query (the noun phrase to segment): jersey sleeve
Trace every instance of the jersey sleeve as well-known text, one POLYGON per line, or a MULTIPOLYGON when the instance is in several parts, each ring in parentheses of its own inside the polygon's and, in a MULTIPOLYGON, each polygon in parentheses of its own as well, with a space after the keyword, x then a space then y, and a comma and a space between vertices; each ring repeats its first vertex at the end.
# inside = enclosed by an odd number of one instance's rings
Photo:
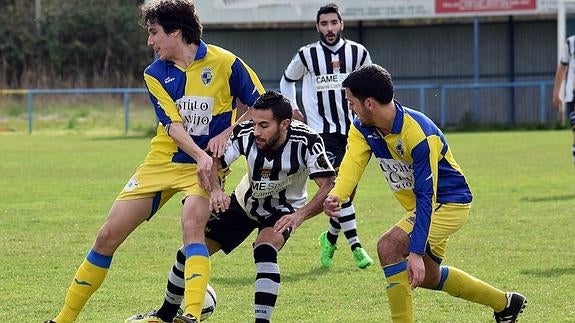
POLYGON ((335 195, 342 201, 344 201, 350 197, 362 176, 371 156, 372 151, 365 138, 352 122, 352 124, 349 131, 347 149, 339 169, 334 188, 331 190, 330 195, 335 195))
POLYGON ((372 64, 372 60, 369 52, 367 49, 363 49, 365 50, 365 56, 363 61, 361 65, 364 66, 362 65, 367 65, 372 64))
POLYGON ((144 73, 144 79, 149 95, 151 102, 154 108, 155 113, 159 121, 164 127, 174 122, 182 122, 182 120, 175 103, 158 79, 147 73, 144 73))
POLYGON ((335 176, 335 171, 327 156, 324 144, 322 139, 319 135, 315 134, 313 137, 310 148, 307 151, 306 162, 310 173, 309 177, 312 179, 322 177, 328 177, 335 176))
POLYGON ((431 222, 432 215, 435 208, 437 192, 438 169, 440 150, 442 146, 439 137, 431 135, 427 137, 418 144, 410 151, 413 159, 414 183, 414 193, 416 201, 416 218, 410 240, 409 252, 420 254, 424 254, 428 238, 431 222))
POLYGON ((252 127, 252 123, 249 121, 245 121, 234 127, 234 128, 232 133, 229 138, 227 147, 224 153, 220 159, 222 163, 222 167, 229 167, 234 161, 238 159, 240 155, 246 155, 247 147, 249 141, 250 141, 252 132, 254 131, 250 131, 252 127))
POLYGON ((231 70, 232 70, 230 78, 230 88, 232 96, 240 99, 240 101, 248 106, 253 106, 253 105, 258 97, 265 92, 263 85, 254 71, 240 59, 236 58, 232 65, 231 70))
POLYGON ((564 43, 561 49, 560 56, 560 63, 564 65, 568 65, 570 61, 571 56, 569 52, 569 39, 567 39, 564 43))
POLYGON ((287 81, 291 82, 295 82, 303 77, 306 71, 306 68, 301 58, 301 50, 297 53, 296 53, 286 68, 283 76, 287 81))

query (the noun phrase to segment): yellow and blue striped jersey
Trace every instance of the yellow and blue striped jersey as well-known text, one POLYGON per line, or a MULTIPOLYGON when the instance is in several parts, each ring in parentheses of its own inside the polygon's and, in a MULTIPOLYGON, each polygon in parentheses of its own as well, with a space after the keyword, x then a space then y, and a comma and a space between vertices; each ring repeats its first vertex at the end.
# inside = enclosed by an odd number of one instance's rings
POLYGON ((166 127, 175 122, 181 122, 185 129, 200 148, 205 149, 209 140, 219 134, 232 124, 236 98, 248 106, 252 106, 257 98, 265 91, 255 72, 241 60, 229 51, 213 45, 208 45, 201 40, 194 61, 186 69, 176 65, 170 61, 156 60, 145 69, 144 78, 158 121, 156 136, 151 140, 151 149, 146 159, 149 162, 161 162, 170 161, 182 163, 195 163, 194 159, 179 148, 166 131, 166 127))
POLYGON ((334 195, 343 200, 349 197, 362 175, 372 154, 377 158, 389 186, 397 200, 408 212, 415 211, 415 221, 410 243, 409 251, 424 255, 433 212, 437 204, 450 203, 471 203, 472 195, 466 179, 459 166, 454 159, 443 133, 428 117, 417 111, 404 107, 399 102, 394 101, 397 112, 390 133, 384 136, 377 128, 363 126, 356 117, 349 132, 348 147, 337 176, 335 186, 330 194, 334 195))

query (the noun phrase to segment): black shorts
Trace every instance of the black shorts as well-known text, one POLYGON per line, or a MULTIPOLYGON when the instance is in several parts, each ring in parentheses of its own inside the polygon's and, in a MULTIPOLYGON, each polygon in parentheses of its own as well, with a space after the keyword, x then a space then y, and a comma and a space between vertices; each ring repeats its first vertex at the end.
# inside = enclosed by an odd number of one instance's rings
MULTIPOLYGON (((229 208, 225 212, 219 213, 212 213, 207 223, 205 230, 205 237, 214 241, 221 245, 221 249, 224 253, 228 254, 248 238, 251 233, 256 229, 260 230, 267 227, 271 227, 286 213, 280 213, 266 217, 250 217, 239 204, 235 195, 236 194, 232 194, 229 208)), ((285 241, 290 235, 284 234, 285 241)))
POLYGON ((324 142, 325 147, 328 158, 332 164, 333 167, 337 169, 340 165, 342 161, 344 155, 346 151, 347 141, 347 136, 337 133, 322 133, 320 135, 324 142))

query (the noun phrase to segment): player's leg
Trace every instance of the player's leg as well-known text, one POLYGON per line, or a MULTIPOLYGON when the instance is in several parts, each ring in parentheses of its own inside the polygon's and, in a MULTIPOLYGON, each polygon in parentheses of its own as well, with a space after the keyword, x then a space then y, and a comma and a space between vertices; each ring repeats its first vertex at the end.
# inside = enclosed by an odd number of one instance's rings
POLYGON ((113 205, 105 222, 100 229, 93 245, 83 262, 77 270, 66 295, 64 305, 59 314, 53 321, 59 323, 73 322, 77 317, 84 306, 93 293, 98 289, 105 279, 110 266, 114 252, 136 227, 148 218, 149 218, 152 211, 152 198, 143 198, 145 199, 127 200, 117 200, 113 205))
POLYGON ((379 240, 377 246, 379 260, 383 270, 387 283, 386 291, 388 299, 391 317, 394 322, 414 322, 412 302, 413 304, 413 294, 408 278, 406 257, 408 252, 409 240, 409 233, 403 229, 396 225, 383 234, 379 240))
POLYGON ((290 234, 288 230, 281 233, 273 231, 273 226, 265 226, 259 233, 254 244, 254 248, 253 253, 256 270, 254 305, 255 323, 265 323, 270 322, 275 306, 279 292, 281 280, 279 266, 277 260, 277 255, 289 237, 290 234))
POLYGON ((570 101, 572 102, 566 102, 566 112, 568 116, 569 121, 572 132, 572 154, 574 164, 575 162, 575 101, 570 101))
MULTIPOLYGON (((224 212, 220 214, 212 213, 205 228, 206 243, 210 256, 221 250, 226 254, 230 253, 246 239, 257 226, 257 222, 248 216, 238 203, 234 193, 231 197, 230 207, 224 212)), ((156 311, 155 310, 148 313, 134 315, 126 320, 126 322, 136 323, 157 322, 159 318, 164 322, 171 322, 177 314, 184 297, 184 291, 185 287, 184 274, 185 258, 183 246, 177 251, 176 260, 169 274, 166 288, 164 301, 161 307, 156 311)))
POLYGON ((185 262, 184 269, 185 293, 184 302, 184 314, 176 316, 173 321, 178 323, 195 322, 200 318, 207 287, 211 273, 211 267, 208 249, 205 243, 205 235, 204 231, 210 214, 207 194, 203 195, 198 194, 196 195, 187 195, 184 202, 182 213, 182 230, 184 245, 185 262))
POLYGON ((444 291, 453 296, 476 303, 486 305, 493 309, 496 317, 508 317, 510 322, 514 322, 522 311, 527 301, 523 296, 517 293, 506 293, 479 279, 455 267, 440 265, 444 257, 449 237, 461 228, 466 221, 469 213, 470 204, 442 204, 435 212, 428 239, 429 247, 424 258, 426 273, 425 279, 421 286, 425 288, 444 291))
MULTIPOLYGON (((332 266, 334 253, 337 248, 336 245, 339 234, 342 230, 348 242, 357 266, 362 269, 366 268, 373 263, 373 261, 362 246, 357 232, 356 213, 352 202, 353 194, 352 198, 347 200, 342 203, 342 209, 338 218, 334 218, 330 217, 328 221, 328 230, 321 233, 318 239, 321 247, 320 262, 322 266, 328 268, 332 266)), ((337 169, 341 163, 345 152, 346 142, 347 138, 340 134, 322 134, 321 136, 324 141, 328 157, 333 166, 337 169)))

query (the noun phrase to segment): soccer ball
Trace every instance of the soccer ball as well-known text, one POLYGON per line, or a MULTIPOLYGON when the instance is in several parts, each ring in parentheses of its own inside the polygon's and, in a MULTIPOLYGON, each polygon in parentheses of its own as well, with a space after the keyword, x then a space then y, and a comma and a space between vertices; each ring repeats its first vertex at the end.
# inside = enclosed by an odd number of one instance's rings
MULTIPOLYGON (((213 287, 209 284, 208 283, 205 296, 204 303, 201 314, 200 321, 203 321, 210 317, 213 313, 216 307, 217 302, 217 298, 216 293, 213 287)), ((184 312, 183 305, 185 304, 181 304, 181 306, 178 312, 178 314, 183 314, 184 312)))

